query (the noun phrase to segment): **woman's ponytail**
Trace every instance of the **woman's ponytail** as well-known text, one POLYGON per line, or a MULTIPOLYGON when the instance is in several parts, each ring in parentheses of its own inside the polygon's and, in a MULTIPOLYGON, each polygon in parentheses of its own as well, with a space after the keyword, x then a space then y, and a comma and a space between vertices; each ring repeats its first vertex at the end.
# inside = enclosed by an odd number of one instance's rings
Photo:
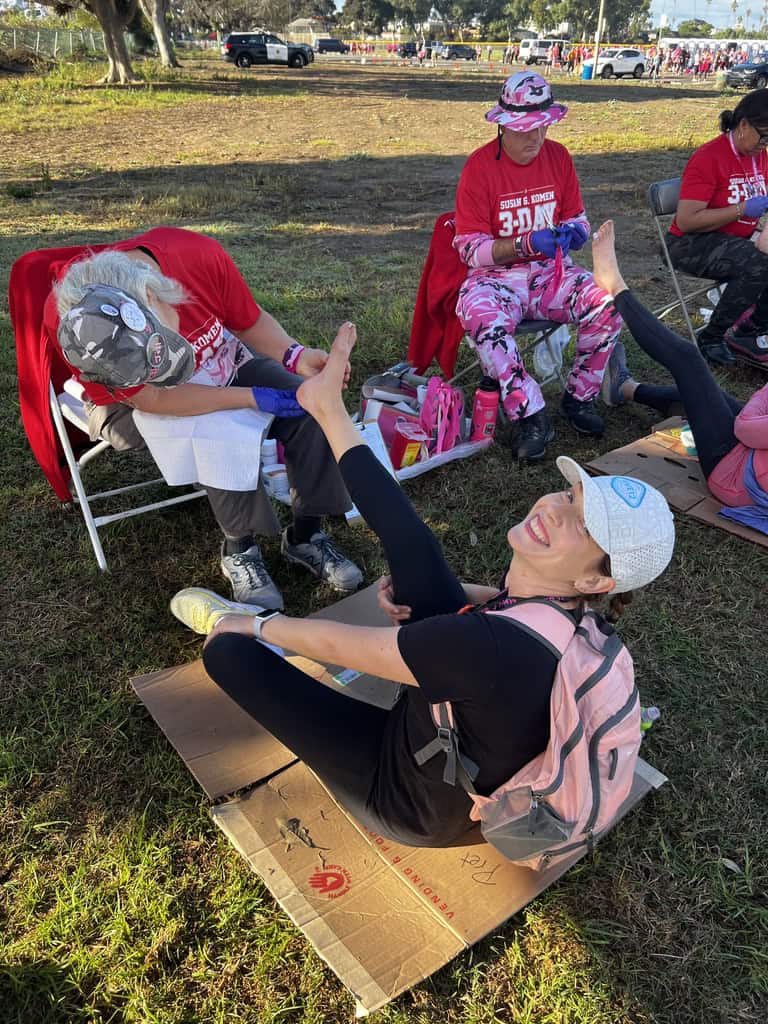
POLYGON ((631 591, 621 593, 617 594, 610 598, 608 606, 608 610, 605 617, 610 623, 616 623, 621 616, 625 608, 633 602, 635 594, 631 591))
POLYGON ((732 130, 737 125, 734 117, 734 111, 730 110, 723 110, 719 116, 720 131, 724 133, 732 130))

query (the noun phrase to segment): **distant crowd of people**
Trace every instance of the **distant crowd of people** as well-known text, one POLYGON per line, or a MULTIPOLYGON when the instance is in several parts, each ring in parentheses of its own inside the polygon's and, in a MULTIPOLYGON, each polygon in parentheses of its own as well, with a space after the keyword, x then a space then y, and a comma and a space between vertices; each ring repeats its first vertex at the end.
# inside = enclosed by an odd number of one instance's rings
MULTIPOLYGON (((762 48, 756 43, 746 43, 739 48, 701 45, 690 46, 680 45, 664 47, 638 47, 644 54, 650 77, 655 78, 664 74, 687 75, 696 80, 706 79, 710 75, 756 58, 762 48)), ((594 48, 587 44, 554 42, 547 52, 546 73, 559 70, 572 74, 580 73, 583 64, 594 57, 594 48)), ((417 58, 420 64, 434 59, 439 46, 432 40, 423 39, 405 47, 399 42, 388 42, 382 47, 388 55, 417 58)), ((520 42, 510 42, 504 47, 495 47, 491 44, 473 46, 478 61, 499 62, 510 66, 520 61, 520 42)), ((368 55, 376 53, 376 43, 353 41, 349 43, 351 55, 368 55)))

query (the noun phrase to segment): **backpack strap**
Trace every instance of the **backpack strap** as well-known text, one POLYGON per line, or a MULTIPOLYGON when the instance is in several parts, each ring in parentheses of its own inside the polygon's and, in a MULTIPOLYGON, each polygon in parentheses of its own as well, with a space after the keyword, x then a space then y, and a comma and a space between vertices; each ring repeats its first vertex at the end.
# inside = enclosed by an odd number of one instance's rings
POLYGON ((487 614, 500 615, 514 620, 518 627, 539 641, 559 660, 573 637, 577 624, 573 615, 553 602, 534 598, 520 600, 510 608, 497 611, 488 611, 487 614))
MULTIPOLYGON (((552 602, 534 598, 520 600, 513 607, 500 611, 488 611, 487 614, 503 615, 514 620, 517 626, 543 644, 559 661, 575 632, 577 624, 572 615, 552 602)), ((473 784, 480 767, 460 752, 452 705, 448 701, 430 705, 430 710, 437 729, 437 736, 413 755, 419 767, 441 752, 445 754, 446 760, 443 776, 444 783, 455 786, 457 779, 468 794, 477 794, 473 784)))
POLYGON ((455 786, 457 779, 470 796, 476 793, 473 783, 480 769, 476 764, 460 752, 452 708, 450 701, 430 705, 430 710, 437 729, 437 736, 422 748, 414 753, 415 762, 420 766, 442 751, 446 755, 446 761, 442 780, 448 785, 455 786))

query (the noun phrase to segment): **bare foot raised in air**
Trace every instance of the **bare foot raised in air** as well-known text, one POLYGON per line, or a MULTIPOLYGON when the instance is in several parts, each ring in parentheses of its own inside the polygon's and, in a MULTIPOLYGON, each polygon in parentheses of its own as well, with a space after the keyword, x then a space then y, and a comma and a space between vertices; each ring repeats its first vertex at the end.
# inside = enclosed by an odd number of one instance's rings
POLYGON ((349 321, 341 325, 333 342, 327 362, 320 372, 304 381, 297 390, 296 397, 300 405, 316 419, 321 420, 324 415, 344 409, 342 394, 350 354, 357 338, 355 325, 349 321))
POLYGON ((592 242, 593 276, 595 283, 613 296, 626 289, 627 286, 621 274, 618 264, 615 251, 615 243, 614 224, 612 220, 608 220, 594 233, 592 242))

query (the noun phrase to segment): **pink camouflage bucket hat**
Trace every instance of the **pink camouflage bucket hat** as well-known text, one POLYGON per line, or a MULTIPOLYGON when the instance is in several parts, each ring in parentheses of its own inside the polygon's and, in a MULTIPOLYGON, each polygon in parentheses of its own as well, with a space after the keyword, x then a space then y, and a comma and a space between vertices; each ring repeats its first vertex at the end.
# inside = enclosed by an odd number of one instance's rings
POLYGON ((504 82, 498 104, 486 113, 485 118, 488 122, 496 123, 502 128, 514 131, 525 132, 560 121, 567 113, 567 106, 553 102, 550 85, 542 76, 530 71, 521 71, 510 77, 504 82))

